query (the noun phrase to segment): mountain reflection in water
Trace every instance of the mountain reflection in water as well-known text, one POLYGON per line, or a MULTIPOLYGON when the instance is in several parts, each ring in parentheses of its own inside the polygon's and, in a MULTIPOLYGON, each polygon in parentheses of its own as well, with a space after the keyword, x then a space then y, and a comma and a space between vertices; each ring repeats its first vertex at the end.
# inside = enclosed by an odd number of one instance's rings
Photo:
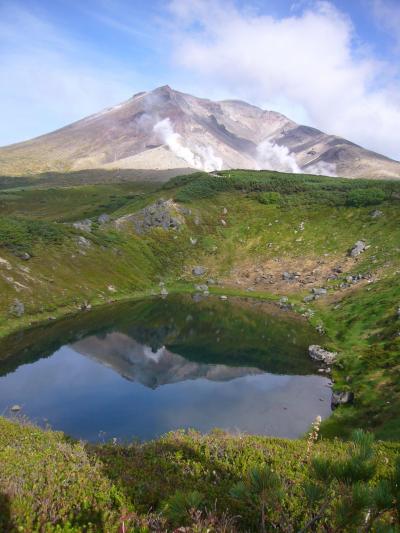
POLYGON ((248 367, 231 367, 219 364, 214 365, 197 363, 189 361, 183 357, 170 351, 164 345, 156 350, 148 346, 140 344, 133 339, 122 333, 114 332, 107 335, 103 338, 92 336, 71 345, 75 351, 92 359, 110 368, 128 380, 138 382, 153 389, 163 385, 201 378, 213 381, 227 381, 247 375, 254 375, 262 373, 260 369, 248 367))
POLYGON ((46 423, 75 437, 95 441, 104 438, 132 438, 151 439, 171 430, 182 428, 192 428, 205 432, 217 427, 229 431, 271 435, 294 438, 305 432, 318 414, 327 417, 330 412, 330 390, 327 378, 317 373, 317 368, 307 355, 307 345, 322 342, 320 336, 306 322, 269 304, 242 300, 223 302, 211 297, 196 303, 188 296, 172 296, 164 300, 157 298, 115 305, 26 331, 5 339, 0 346, 0 412, 5 412, 14 404, 22 405, 22 413, 41 424, 46 423))

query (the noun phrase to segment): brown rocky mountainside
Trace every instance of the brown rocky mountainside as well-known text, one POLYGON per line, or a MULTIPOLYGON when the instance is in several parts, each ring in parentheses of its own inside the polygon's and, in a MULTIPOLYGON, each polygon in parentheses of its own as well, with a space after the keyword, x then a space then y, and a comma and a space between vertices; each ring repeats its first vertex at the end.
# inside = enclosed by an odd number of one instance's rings
POLYGON ((158 170, 193 168, 209 171, 231 168, 268 169, 293 172, 303 172, 351 177, 382 178, 400 178, 400 163, 368 150, 337 136, 325 134, 317 129, 297 124, 281 114, 271 111, 266 111, 241 101, 229 100, 215 102, 175 91, 166 85, 149 92, 138 93, 124 103, 105 110, 53 132, 28 141, 0 148, 0 175, 17 175, 50 171, 66 171, 97 168, 148 169, 158 170))

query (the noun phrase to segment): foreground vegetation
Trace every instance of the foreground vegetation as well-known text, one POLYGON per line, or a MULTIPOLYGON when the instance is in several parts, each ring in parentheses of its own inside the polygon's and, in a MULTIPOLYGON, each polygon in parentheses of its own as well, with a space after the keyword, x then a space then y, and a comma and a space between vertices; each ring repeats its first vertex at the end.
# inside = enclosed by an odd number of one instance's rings
POLYGON ((120 531, 148 532, 163 531, 224 532, 247 531, 399 531, 399 492, 400 478, 399 445, 374 444, 370 435, 356 431, 351 442, 327 441, 316 442, 317 426, 306 440, 292 441, 262 437, 230 436, 216 432, 206 437, 194 432, 174 432, 154 442, 124 445, 113 443, 95 446, 72 442, 60 433, 44 431, 29 425, 0 419, 0 530, 5 531, 115 532, 120 531))
MULTIPOLYGON (((308 448, 307 439, 297 441, 221 435, 174 434, 148 444, 82 446, 59 434, 0 420, 0 508, 5 528, 26 531, 116 531, 120 530, 155 531, 187 526, 189 531, 256 531, 265 526, 266 530, 297 531, 305 527, 319 531, 398 531, 398 482, 393 479, 398 446, 388 441, 400 441, 400 280, 400 182, 355 180, 247 171, 233 171, 212 175, 200 173, 175 178, 164 184, 119 183, 97 186, 80 184, 53 188, 9 188, 0 192, 0 335, 116 300, 160 293, 160 283, 170 292, 191 291, 211 277, 216 283, 209 286, 210 293, 280 300, 305 318, 322 333, 321 344, 339 354, 332 371, 335 390, 354 392, 354 404, 340 406, 321 426, 322 440, 308 448), (178 229, 166 231, 157 226, 139 235, 132 225, 115 223, 123 217, 137 212, 161 198, 173 200, 184 220, 178 229), (357 434, 353 445, 336 439, 351 439, 355 428, 361 428, 388 442, 371 445, 367 435, 357 434), (93 223, 89 232, 70 224, 86 217, 93 223), (361 239, 366 249, 356 257, 350 257, 349 250, 361 239), (327 294, 312 300, 311 289, 325 288, 327 294), (194 276, 192 270, 195 265, 203 266, 204 276, 194 276), (97 217, 105 212, 111 219, 100 225, 97 217)), ((15 353, 4 348, 0 358, 9 357, 10 369, 15 353)))

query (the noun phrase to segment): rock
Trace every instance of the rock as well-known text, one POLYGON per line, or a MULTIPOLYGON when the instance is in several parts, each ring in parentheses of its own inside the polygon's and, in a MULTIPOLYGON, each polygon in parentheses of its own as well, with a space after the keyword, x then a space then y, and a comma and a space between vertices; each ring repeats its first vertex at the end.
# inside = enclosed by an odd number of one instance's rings
POLYGON ((310 345, 308 350, 310 356, 313 360, 320 361, 328 365, 333 363, 336 361, 337 353, 335 352, 330 352, 322 348, 321 346, 317 345, 310 345))
POLYGON ((400 305, 397 310, 397 317, 400 318, 400 305))
POLYGON ((215 285, 216 283, 216 281, 214 279, 210 278, 207 280, 207 284, 210 285, 215 285))
POLYGON ((109 222, 111 220, 109 215, 105 213, 103 213, 97 218, 97 222, 101 225, 102 225, 109 222))
POLYGON ((196 238, 190 237, 190 241, 192 245, 196 245, 198 241, 198 239, 196 238))
POLYGON ((331 402, 331 406, 333 410, 334 409, 340 405, 351 404, 353 403, 354 399, 354 393, 352 392, 347 391, 345 392, 332 392, 331 402))
POLYGON ((200 284, 195 286, 195 290, 205 292, 203 291, 208 291, 208 285, 204 284, 200 284))
POLYGON ((142 234, 154 228, 161 228, 165 230, 177 230, 184 224, 185 220, 183 216, 183 209, 171 199, 168 200, 160 199, 154 203, 135 213, 124 216, 116 220, 117 229, 122 224, 127 222, 133 224, 137 233, 142 234))
POLYGON ((25 308, 24 303, 17 299, 16 298, 12 304, 11 303, 10 309, 10 313, 15 316, 19 318, 24 315, 25 311, 25 308))
POLYGON ((168 290, 164 287, 162 287, 160 291, 160 295, 164 297, 168 296, 168 290))
POLYGON ((110 292, 114 293, 116 292, 116 288, 112 285, 108 285, 107 290, 110 292))
POLYGON ((377 209, 377 210, 372 211, 370 214, 371 218, 378 218, 382 216, 383 214, 383 212, 377 209))
POLYGON ((21 260, 26 261, 30 259, 31 259, 31 255, 29 253, 25 252, 19 252, 17 255, 21 260))
POLYGON ((228 213, 228 211, 226 207, 224 207, 222 213, 224 214, 222 215, 227 215, 228 213))
POLYGON ((224 226, 228 225, 227 224, 225 220, 223 219, 221 219, 221 224, 224 226))
POLYGON ((91 241, 86 238, 83 236, 79 236, 76 240, 78 245, 82 247, 89 248, 91 245, 91 241))
POLYGON ((314 300, 314 295, 308 295, 304 297, 303 300, 306 303, 308 303, 314 300))
POLYGON ((285 281, 289 281, 287 282, 293 281, 298 277, 298 273, 292 272, 283 272, 282 275, 282 279, 285 281))
POLYGON ((85 301, 80 305, 80 309, 83 311, 87 311, 91 310, 92 306, 89 302, 85 301))
POLYGON ((327 294, 327 290, 323 288, 312 288, 311 290, 314 295, 316 296, 320 296, 325 295, 327 294))
POLYGON ((13 412, 17 412, 21 411, 22 407, 20 405, 16 404, 12 406, 10 410, 13 412))
POLYGON ((86 219, 84 220, 78 221, 72 224, 74 228, 80 231, 91 232, 92 230, 92 222, 90 219, 86 219))
POLYGON ((221 300, 225 301, 229 298, 225 295, 221 295, 220 297, 220 301, 221 300))
POLYGON ((192 270, 192 274, 195 276, 201 276, 205 274, 206 273, 206 269, 202 266, 194 266, 192 270))
POLYGON ((349 252, 349 256, 352 257, 356 257, 358 256, 366 250, 366 244, 364 241, 360 240, 358 241, 357 241, 349 252))

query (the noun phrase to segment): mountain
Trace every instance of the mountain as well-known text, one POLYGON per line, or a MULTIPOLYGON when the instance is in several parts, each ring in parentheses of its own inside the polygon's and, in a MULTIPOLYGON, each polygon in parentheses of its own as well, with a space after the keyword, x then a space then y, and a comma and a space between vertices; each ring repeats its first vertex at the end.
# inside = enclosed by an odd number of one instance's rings
POLYGON ((379 178, 400 178, 400 163, 368 150, 340 137, 326 134, 314 128, 297 124, 280 113, 264 110, 242 101, 228 100, 215 102, 175 91, 167 85, 151 91, 138 93, 125 102, 78 121, 56 131, 25 142, 0 148, 0 175, 15 175, 52 171, 67 171, 98 168, 109 169, 177 169, 195 168, 210 171, 233 168, 263 169, 354 177, 379 178))

